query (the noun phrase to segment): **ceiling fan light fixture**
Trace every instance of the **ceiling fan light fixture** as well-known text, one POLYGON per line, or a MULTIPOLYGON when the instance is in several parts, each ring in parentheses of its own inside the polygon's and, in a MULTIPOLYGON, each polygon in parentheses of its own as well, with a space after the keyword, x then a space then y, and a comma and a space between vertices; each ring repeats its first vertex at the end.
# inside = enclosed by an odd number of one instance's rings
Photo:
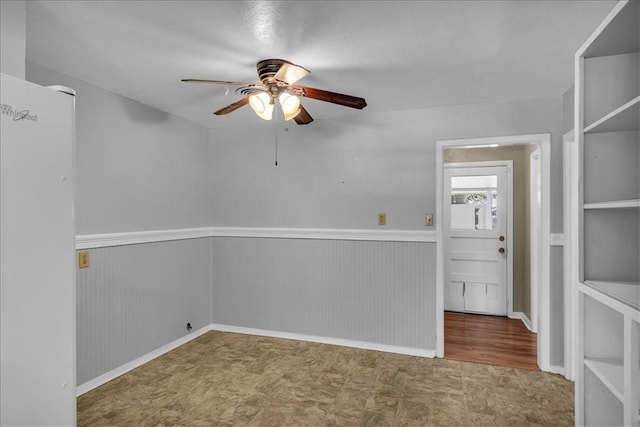
POLYGON ((261 93, 250 95, 249 98, 249 103, 251 107, 258 116, 259 117, 265 120, 271 120, 274 106, 272 102, 269 94, 265 92, 259 92, 261 93))
POLYGON ((279 100, 286 120, 290 120, 297 116, 301 111, 299 98, 286 92, 282 92, 279 96, 279 100))
POLYGON ((301 107, 294 111, 294 112, 289 114, 285 113, 284 115, 285 119, 285 121, 288 121, 296 117, 301 112, 301 107))

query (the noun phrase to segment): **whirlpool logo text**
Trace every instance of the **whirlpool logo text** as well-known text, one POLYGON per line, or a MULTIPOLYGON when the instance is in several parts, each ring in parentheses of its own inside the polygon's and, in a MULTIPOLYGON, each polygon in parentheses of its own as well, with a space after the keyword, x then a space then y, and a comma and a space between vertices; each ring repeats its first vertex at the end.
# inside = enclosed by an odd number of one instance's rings
POLYGON ((23 120, 28 120, 36 122, 39 120, 37 114, 33 114, 28 110, 15 110, 12 106, 5 104, 0 104, 0 111, 2 115, 6 115, 12 117, 14 121, 23 120))

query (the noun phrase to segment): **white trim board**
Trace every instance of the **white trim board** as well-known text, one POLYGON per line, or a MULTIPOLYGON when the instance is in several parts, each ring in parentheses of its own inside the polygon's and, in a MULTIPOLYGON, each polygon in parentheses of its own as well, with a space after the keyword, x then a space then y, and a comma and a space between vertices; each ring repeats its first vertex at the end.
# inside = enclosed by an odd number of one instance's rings
POLYGON ((128 232, 122 232, 95 234, 76 235, 76 249, 86 249, 126 245, 159 242, 188 239, 211 237, 211 228, 207 227, 201 228, 175 229, 128 232))
POLYGON ((529 255, 530 306, 530 311, 531 318, 530 325, 533 332, 538 333, 538 329, 539 323, 538 319, 540 311, 539 305, 540 299, 540 276, 539 272, 541 264, 541 241, 540 237, 541 213, 541 202, 539 195, 541 192, 541 169, 540 148, 538 146, 529 156, 529 240, 529 255))
POLYGON ((532 326, 531 322, 524 312, 512 312, 508 317, 512 319, 520 319, 530 332, 534 332, 532 330, 532 326))
POLYGON ((398 354, 430 358, 434 358, 436 354, 435 350, 424 349, 384 344, 374 343, 338 338, 326 337, 285 332, 267 330, 228 325, 218 324, 211 324, 211 329, 216 331, 237 333, 286 339, 333 345, 377 351, 398 354))
MULTIPOLYGON (((203 227, 201 228, 178 229, 90 234, 76 236, 76 250, 128 245, 213 237, 242 237, 335 240, 386 241, 436 243, 437 239, 435 230, 390 230, 320 229, 266 228, 238 227, 203 227)), ((565 246, 563 233, 550 234, 550 246, 565 246)))
POLYGON ((549 365, 547 370, 546 371, 551 373, 561 375, 565 377, 566 378, 567 377, 566 373, 566 369, 563 366, 549 365))
MULTIPOLYGON (((542 196, 541 200, 540 245, 541 250, 540 289, 541 303, 539 308, 538 357, 538 365, 544 371, 549 371, 550 347, 550 226, 550 134, 523 135, 437 141, 436 146, 436 218, 442 218, 443 166, 443 153, 445 148, 464 147, 472 147, 482 145, 514 145, 533 144, 538 145, 541 151, 542 196)), ((436 250, 436 328, 437 344, 436 351, 437 357, 444 357, 444 254, 442 245, 438 243, 436 250)), ((441 227, 436 227, 436 240, 442 243, 443 231, 441 227)))
POLYGON ((80 396, 126 373, 151 361, 176 348, 211 331, 228 332, 276 338, 288 339, 362 349, 420 357, 435 358, 435 350, 423 349, 357 341, 345 339, 316 336, 243 327, 237 326, 217 324, 212 323, 142 356, 76 387, 76 395, 80 396))
POLYGON ((264 238, 297 239, 335 240, 380 241, 413 242, 436 243, 436 232, 432 230, 391 230, 357 229, 285 228, 237 227, 202 227, 198 228, 125 232, 80 235, 76 236, 76 249, 86 249, 168 241, 212 237, 241 237, 264 238))
POLYGON ((564 357, 565 377, 570 380, 575 380, 577 376, 577 327, 579 321, 578 314, 578 295, 577 286, 579 274, 578 266, 579 246, 578 242, 579 228, 578 218, 582 215, 578 205, 579 183, 579 156, 578 147, 575 140, 575 132, 572 130, 563 135, 563 194, 563 229, 564 233, 563 262, 563 284, 564 340, 564 357))
POLYGON ((550 236, 550 246, 564 246, 565 244, 565 237, 563 233, 552 233, 550 236))

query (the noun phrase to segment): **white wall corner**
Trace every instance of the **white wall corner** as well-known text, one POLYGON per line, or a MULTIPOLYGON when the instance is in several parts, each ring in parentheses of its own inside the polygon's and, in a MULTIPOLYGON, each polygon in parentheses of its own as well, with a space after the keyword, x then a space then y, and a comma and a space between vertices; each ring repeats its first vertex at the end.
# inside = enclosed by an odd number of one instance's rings
POLYGON ((153 360, 174 349, 187 343, 212 330, 211 325, 207 325, 178 339, 125 364, 118 367, 95 378, 82 384, 77 386, 75 395, 79 396, 92 390, 124 374, 153 360))
POLYGON ((520 319, 530 332, 531 332, 535 333, 532 328, 532 324, 530 320, 526 315, 525 313, 521 312, 510 312, 508 315, 509 318, 514 319, 520 319))

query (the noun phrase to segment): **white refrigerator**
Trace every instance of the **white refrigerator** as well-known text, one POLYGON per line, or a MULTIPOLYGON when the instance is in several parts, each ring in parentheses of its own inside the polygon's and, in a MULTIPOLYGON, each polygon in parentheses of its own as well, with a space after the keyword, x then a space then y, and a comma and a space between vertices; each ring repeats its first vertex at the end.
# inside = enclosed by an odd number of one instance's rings
POLYGON ((74 188, 75 100, 74 95, 38 85, 1 73, 0 94, 1 137, 0 142, 0 390, 0 425, 39 425, 74 425, 76 420, 75 323, 75 255, 74 188))

